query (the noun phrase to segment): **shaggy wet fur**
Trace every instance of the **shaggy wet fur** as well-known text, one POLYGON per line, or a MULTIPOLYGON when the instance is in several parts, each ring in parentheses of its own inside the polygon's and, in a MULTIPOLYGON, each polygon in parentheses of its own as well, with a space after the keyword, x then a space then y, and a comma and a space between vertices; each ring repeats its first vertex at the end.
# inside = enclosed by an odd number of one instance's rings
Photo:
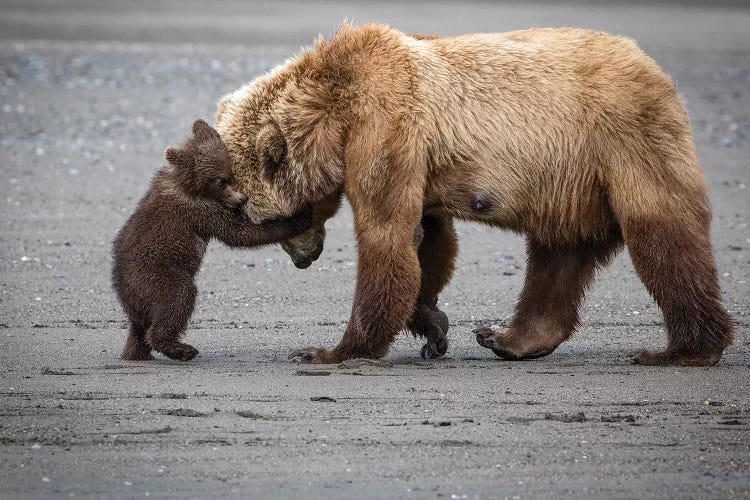
POLYGON ((130 322, 130 331, 122 357, 128 360, 150 360, 152 348, 173 359, 187 361, 199 354, 195 348, 179 341, 192 313, 197 292, 194 282, 209 240, 215 238, 232 247, 253 247, 276 242, 295 236, 310 226, 310 212, 285 220, 271 221, 258 225, 252 224, 241 209, 248 198, 238 190, 232 173, 228 151, 216 132, 200 119, 193 126, 194 136, 181 147, 168 149, 165 156, 170 164, 157 172, 148 191, 116 237, 114 244, 113 286, 130 322))
POLYGON ((687 114, 673 82, 631 40, 585 29, 542 29, 450 37, 410 36, 386 26, 369 25, 361 27, 344 26, 330 41, 319 41, 315 46, 220 101, 216 126, 231 151, 240 187, 252 196, 246 210, 254 223, 290 213, 342 190, 352 206, 359 254, 357 282, 351 318, 341 343, 333 349, 307 349, 298 354, 307 361, 328 363, 352 357, 383 357, 398 330, 417 326, 452 274, 456 242, 452 218, 476 221, 527 235, 529 271, 511 326, 505 333, 480 327, 477 342, 509 360, 547 355, 572 334, 578 322, 578 306, 596 271, 626 244, 639 277, 663 311, 669 342, 666 352, 640 352, 634 360, 644 364, 713 365, 733 339, 733 323, 722 304, 710 239, 711 210, 695 151, 687 114), (417 250, 412 243, 414 228, 422 221, 425 241, 417 250))

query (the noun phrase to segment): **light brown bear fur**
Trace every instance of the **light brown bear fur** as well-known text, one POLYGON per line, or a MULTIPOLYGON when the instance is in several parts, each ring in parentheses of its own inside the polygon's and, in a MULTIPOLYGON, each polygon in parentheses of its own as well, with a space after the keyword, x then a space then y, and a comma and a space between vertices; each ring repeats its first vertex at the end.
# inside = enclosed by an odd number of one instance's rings
POLYGON ((541 29, 450 37, 412 37, 384 25, 345 26, 329 41, 318 41, 315 46, 225 98, 220 102, 216 127, 232 153, 239 185, 251 197, 246 209, 253 223, 292 214, 302 207, 343 190, 353 209, 358 250, 358 275, 352 315, 344 337, 335 349, 308 349, 300 352, 304 360, 325 364, 355 357, 380 358, 420 305, 434 301, 451 276, 457 246, 452 218, 482 222, 527 235, 529 265, 515 316, 507 332, 478 328, 477 342, 510 360, 547 355, 572 334, 578 322, 578 306, 596 271, 626 243, 639 276, 664 313, 669 342, 665 352, 639 352, 634 361, 645 364, 712 365, 732 341, 732 322, 722 305, 709 236, 711 210, 695 151, 687 114, 673 82, 632 41, 600 32, 574 29, 541 29), (421 220, 425 230, 423 246, 416 250, 412 236, 421 220))

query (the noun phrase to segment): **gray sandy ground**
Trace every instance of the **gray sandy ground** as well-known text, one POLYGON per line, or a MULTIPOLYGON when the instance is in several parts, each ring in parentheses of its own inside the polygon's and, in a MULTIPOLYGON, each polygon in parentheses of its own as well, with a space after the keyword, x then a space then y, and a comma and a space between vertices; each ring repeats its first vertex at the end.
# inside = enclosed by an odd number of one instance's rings
POLYGON ((249 4, 238 2, 141 2, 142 11, 88 0, 34 2, 2 0, 0 10, 0 497, 141 496, 496 498, 554 497, 750 497, 750 332, 748 328, 750 241, 748 192, 750 138, 750 10, 731 7, 700 8, 698 3, 624 6, 613 2, 533 5, 386 3, 377 5, 334 3, 249 4), (310 367, 286 361, 293 347, 335 344, 345 328, 355 280, 355 248, 348 206, 331 222, 326 251, 313 268, 297 271, 278 247, 236 252, 212 244, 199 279, 200 297, 187 338, 202 354, 187 365, 166 360, 132 364, 118 359, 126 327, 109 285, 110 241, 162 162, 163 149, 182 139, 195 116, 212 118, 216 98, 271 67, 319 32, 329 33, 345 15, 358 21, 381 20, 411 31, 449 33, 553 25, 591 26, 633 36, 678 82, 689 109, 714 208, 713 240, 727 306, 738 322, 736 341, 715 368, 648 368, 629 365, 632 350, 665 345, 661 316, 623 254, 601 274, 588 296, 579 332, 550 357, 528 362, 503 362, 476 344, 470 331, 478 321, 506 325, 522 283, 525 265, 522 238, 476 225, 459 224, 461 251, 455 278, 439 301, 452 320, 448 358, 425 363, 418 358, 420 342, 403 334, 381 365, 310 367))

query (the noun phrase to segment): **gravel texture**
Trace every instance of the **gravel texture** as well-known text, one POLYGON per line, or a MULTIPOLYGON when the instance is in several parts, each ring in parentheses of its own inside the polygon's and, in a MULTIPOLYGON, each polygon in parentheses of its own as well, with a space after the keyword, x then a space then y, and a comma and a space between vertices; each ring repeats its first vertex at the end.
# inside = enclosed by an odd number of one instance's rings
POLYGON ((142 2, 140 11, 90 0, 28 2, 2 0, 0 26, 0 463, 0 497, 122 496, 413 498, 750 497, 750 227, 750 37, 750 9, 667 4, 629 6, 606 2, 495 5, 491 3, 427 4, 257 3, 142 2), (152 172, 163 162, 163 149, 182 140, 195 117, 212 119, 217 98, 279 62, 319 32, 327 33, 347 15, 356 21, 383 20, 410 31, 449 33, 554 25, 596 27, 631 35, 677 80, 689 110, 714 209, 713 241, 727 307, 738 322, 736 342, 713 369, 630 366, 627 356, 636 349, 661 347, 666 341, 659 311, 636 276, 625 252, 600 275, 586 299, 581 330, 548 358, 524 362, 504 362, 476 344, 471 330, 477 322, 507 324, 525 272, 524 246, 521 237, 477 225, 459 224, 461 251, 454 280, 439 300, 451 321, 449 355, 428 363, 419 359, 420 342, 403 334, 382 362, 302 367, 286 360, 293 348, 336 344, 346 325, 355 281, 355 248, 348 206, 330 223, 326 251, 310 269, 298 271, 278 247, 236 252, 212 243, 198 281, 200 295, 186 340, 202 351, 194 362, 123 362, 118 357, 125 338, 125 320, 109 287, 110 241, 147 186, 152 172))

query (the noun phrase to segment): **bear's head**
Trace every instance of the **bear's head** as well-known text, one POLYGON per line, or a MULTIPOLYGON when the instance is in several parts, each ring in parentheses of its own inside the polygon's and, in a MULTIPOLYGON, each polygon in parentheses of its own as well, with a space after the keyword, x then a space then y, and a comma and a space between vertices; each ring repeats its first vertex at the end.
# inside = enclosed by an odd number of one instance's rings
POLYGON ((317 82, 311 80, 300 82, 293 67, 276 70, 224 97, 219 103, 216 121, 216 127, 231 154, 234 173, 243 192, 249 195, 250 199, 246 206, 246 211, 253 224, 290 216, 305 206, 313 204, 339 188, 343 181, 343 124, 330 113, 329 103, 325 102, 326 91, 313 89, 317 82))
POLYGON ((204 121, 199 119, 195 121, 192 128, 193 134, 181 147, 168 148, 164 155, 172 168, 173 175, 179 188, 190 197, 199 197, 223 203, 232 208, 238 208, 246 203, 248 197, 239 190, 232 170, 231 159, 228 150, 217 132, 204 121))
POLYGON ((297 59, 290 61, 220 100, 215 124, 232 157, 233 170, 242 191, 250 196, 245 211, 253 223, 290 216, 308 204, 313 206, 313 226, 306 232, 281 244, 298 268, 307 267, 320 256, 325 238, 324 222, 338 209, 343 181, 343 151, 344 121, 336 112, 336 92, 332 83, 309 77, 315 62, 304 54, 297 59), (335 199, 335 209, 330 211, 331 204, 324 201, 332 195, 335 199))

